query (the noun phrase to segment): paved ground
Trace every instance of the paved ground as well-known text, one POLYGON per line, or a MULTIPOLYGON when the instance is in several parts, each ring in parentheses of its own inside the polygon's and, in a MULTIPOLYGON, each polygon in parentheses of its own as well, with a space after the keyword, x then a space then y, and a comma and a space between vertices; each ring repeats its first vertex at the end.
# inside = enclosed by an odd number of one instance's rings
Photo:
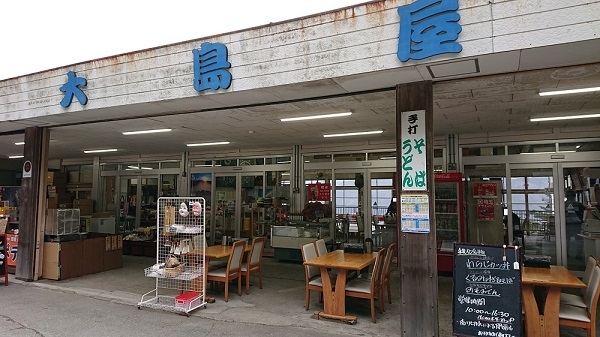
MULTIPOLYGON (((216 297, 216 302, 193 311, 190 318, 170 312, 145 308, 138 310, 137 305, 143 294, 155 288, 155 279, 143 277, 143 269, 155 263, 153 258, 124 256, 124 268, 62 281, 42 280, 35 282, 22 282, 11 277, 11 284, 7 287, 0 286, 0 336, 184 336, 188 335, 235 336, 273 335, 288 336, 399 336, 401 330, 399 305, 398 269, 393 269, 393 278, 392 305, 387 305, 385 314, 377 314, 377 324, 371 322, 368 300, 352 299, 347 300, 347 313, 358 316, 358 323, 354 325, 315 319, 310 313, 323 308, 315 292, 311 299, 311 311, 304 310, 304 277, 302 265, 298 263, 283 263, 271 258, 265 258, 264 288, 260 290, 254 277, 250 295, 238 296, 235 292, 231 293, 229 302, 224 303, 222 289, 209 289, 209 295, 216 297)), ((452 276, 440 276, 438 307, 440 336, 452 336, 452 276)), ((561 336, 586 336, 582 329, 561 329, 561 336)))

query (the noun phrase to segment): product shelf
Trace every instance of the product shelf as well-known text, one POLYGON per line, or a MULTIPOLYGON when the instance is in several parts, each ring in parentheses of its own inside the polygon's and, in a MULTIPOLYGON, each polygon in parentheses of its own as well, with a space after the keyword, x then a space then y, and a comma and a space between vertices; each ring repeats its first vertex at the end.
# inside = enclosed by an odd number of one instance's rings
POLYGON ((146 307, 188 314, 191 311, 207 304, 204 290, 206 283, 204 250, 205 236, 205 199, 198 197, 163 197, 158 199, 157 208, 157 256, 155 265, 143 269, 145 277, 152 277, 156 280, 155 289, 143 295, 137 308, 146 307), (164 294, 169 291, 176 290, 178 294, 164 294))

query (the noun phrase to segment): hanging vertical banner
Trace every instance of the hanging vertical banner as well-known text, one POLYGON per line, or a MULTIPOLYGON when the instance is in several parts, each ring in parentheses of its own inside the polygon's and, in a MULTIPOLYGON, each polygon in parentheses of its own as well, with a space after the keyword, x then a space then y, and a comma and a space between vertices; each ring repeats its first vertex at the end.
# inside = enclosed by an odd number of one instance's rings
POLYGON ((427 191, 426 144, 426 127, 425 110, 419 110, 417 111, 409 111, 401 113, 402 122, 401 133, 402 148, 400 149, 401 153, 401 189, 405 191, 427 191))

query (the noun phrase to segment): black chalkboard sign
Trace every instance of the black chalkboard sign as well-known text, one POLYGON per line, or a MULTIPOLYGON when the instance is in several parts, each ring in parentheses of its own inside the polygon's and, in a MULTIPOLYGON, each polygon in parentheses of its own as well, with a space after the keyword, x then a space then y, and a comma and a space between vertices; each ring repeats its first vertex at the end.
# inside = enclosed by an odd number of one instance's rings
POLYGON ((513 337, 521 336, 521 323, 522 319, 521 302, 521 274, 520 247, 507 246, 505 247, 463 244, 457 243, 454 247, 454 275, 453 298, 453 333, 457 336, 480 336, 513 337))

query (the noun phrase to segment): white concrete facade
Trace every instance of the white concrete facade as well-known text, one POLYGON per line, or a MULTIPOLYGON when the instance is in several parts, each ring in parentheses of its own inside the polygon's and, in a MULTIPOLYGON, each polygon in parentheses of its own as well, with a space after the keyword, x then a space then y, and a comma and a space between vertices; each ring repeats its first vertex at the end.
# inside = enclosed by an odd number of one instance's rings
MULTIPOLYGON (((287 98, 267 91, 260 94, 234 96, 230 94, 262 88, 268 88, 350 76, 366 76, 375 71, 399 70, 402 75, 379 80, 378 84, 383 87, 399 83, 432 79, 430 74, 422 69, 432 60, 400 62, 396 56, 399 26, 398 7, 411 1, 388 0, 372 2, 328 13, 270 25, 82 63, 11 79, 0 82, 0 121, 24 122, 30 118, 66 115, 60 121, 79 122, 97 119, 100 113, 104 118, 111 118, 110 107, 195 98, 193 108, 218 107, 229 104, 249 104, 275 101, 287 98), (192 50, 205 41, 224 43, 229 49, 229 58, 233 80, 231 88, 215 93, 197 93, 193 87, 192 50), (87 93, 90 102, 85 106, 74 104, 64 110, 59 104, 63 94, 57 89, 65 82, 65 74, 71 70, 88 80, 87 93)), ((435 62, 464 59, 496 53, 508 53, 528 48, 557 45, 599 39, 600 25, 600 1, 594 0, 561 1, 557 0, 532 1, 520 0, 495 1, 479 0, 459 1, 462 31, 458 41, 464 48, 460 54, 447 54, 442 57, 435 57, 435 62)), ((544 66, 544 62, 538 58, 536 62, 507 65, 513 70, 520 71, 544 66)), ((348 92, 364 90, 364 80, 346 81, 342 86, 348 92)), ((302 95, 311 96, 316 89, 306 86, 302 95)), ((488 73, 507 71, 492 68, 481 72, 488 73)), ((132 107, 129 114, 138 115, 142 112, 132 107)), ((143 112, 154 112, 145 107, 143 112)))

